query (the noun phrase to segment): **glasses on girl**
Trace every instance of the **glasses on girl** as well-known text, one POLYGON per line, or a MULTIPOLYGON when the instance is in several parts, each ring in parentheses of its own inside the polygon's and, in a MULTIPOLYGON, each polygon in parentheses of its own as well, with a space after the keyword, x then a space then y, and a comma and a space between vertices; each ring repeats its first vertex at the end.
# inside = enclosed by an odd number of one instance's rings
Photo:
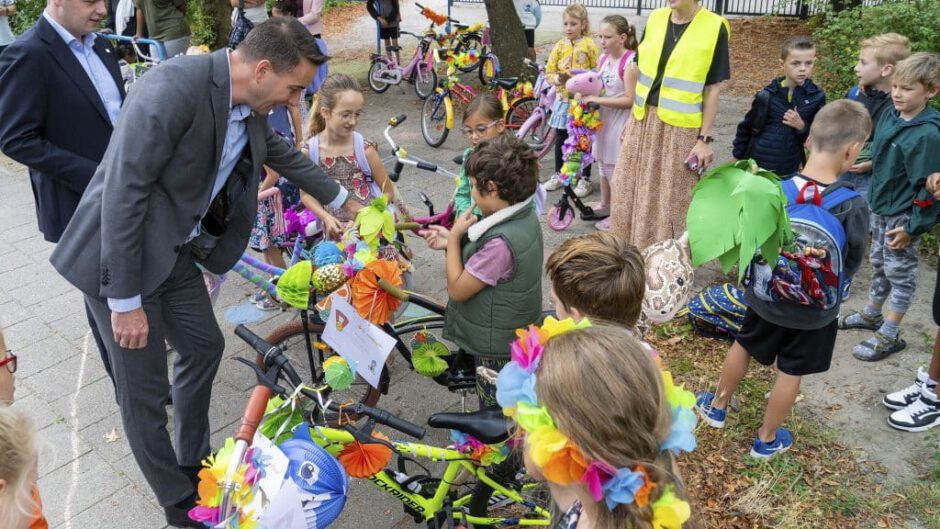
POLYGON ((467 137, 481 136, 486 133, 487 130, 494 126, 502 120, 497 119, 484 126, 479 126, 474 129, 467 127, 461 129, 462 134, 467 137))
POLYGON ((16 372, 17 366, 17 356, 10 351, 8 349, 5 353, 5 357, 0 362, 0 367, 5 367, 11 374, 16 372))

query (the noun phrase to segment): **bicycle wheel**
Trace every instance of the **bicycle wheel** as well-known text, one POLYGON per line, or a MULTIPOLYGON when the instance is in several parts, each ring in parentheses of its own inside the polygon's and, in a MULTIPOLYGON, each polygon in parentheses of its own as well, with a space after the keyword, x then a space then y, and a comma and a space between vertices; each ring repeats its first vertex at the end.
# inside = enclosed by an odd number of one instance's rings
MULTIPOLYGON (((517 502, 499 493, 494 493, 494 489, 482 482, 478 483, 469 502, 469 512, 471 516, 521 521, 544 520, 547 528, 549 521, 549 514, 542 515, 535 512, 533 507, 538 507, 550 512, 551 504, 551 497, 547 486, 543 483, 538 483, 525 476, 522 480, 513 486, 532 507, 517 502)), ((492 529, 508 527, 521 527, 523 524, 501 523, 497 526, 473 524, 473 529, 492 529)), ((514 476, 508 480, 500 479, 501 483, 514 482, 517 478, 514 476)))
POLYGON ((544 113, 538 112, 531 115, 516 133, 516 136, 526 142, 536 153, 539 159, 543 158, 547 154, 552 151, 554 145, 555 135, 555 130, 550 126, 547 118, 544 113))
POLYGON ((469 54, 475 53, 477 60, 469 63, 465 66, 457 68, 464 73, 472 72, 480 66, 480 61, 486 54, 487 50, 482 44, 480 36, 476 34, 469 34, 459 40, 454 50, 455 55, 465 52, 469 54))
POLYGON ((506 113, 505 120, 506 128, 514 132, 521 127, 531 115, 534 110, 537 106, 537 101, 531 97, 523 97, 513 101, 506 113))
MULTIPOLYGON (((302 319, 296 319, 276 327, 266 339, 270 343, 280 348, 304 380, 310 380, 310 370, 302 319)), ((373 407, 378 401, 381 395, 380 390, 373 387, 357 373, 352 386, 342 391, 330 391, 329 396, 332 400, 341 403, 360 403, 373 407)), ((322 335, 324 328, 324 324, 317 321, 309 321, 308 326, 313 343, 314 362, 318 363, 319 353, 316 346, 325 347, 324 358, 337 354, 322 343, 322 335)), ((334 426, 339 424, 338 416, 332 412, 326 414, 327 423, 334 426)), ((322 371, 317 364, 318 380, 309 381, 316 384, 322 384, 322 371)), ((352 414, 346 414, 349 419, 353 420, 357 418, 352 414)), ((259 364, 263 363, 263 355, 258 355, 259 364)), ((387 372, 382 376, 387 379, 387 372)))
POLYGON ((483 87, 485 88, 489 86, 491 80, 499 75, 500 69, 499 61, 495 54, 489 53, 482 58, 479 65, 478 77, 483 87))
POLYGON ((390 87, 389 83, 382 80, 381 76, 388 71, 388 65, 381 60, 374 60, 371 65, 368 72, 368 83, 371 89, 377 93, 383 93, 390 87))
POLYGON ((556 205, 550 208, 547 214, 547 220, 550 228, 556 231, 562 231, 569 227, 573 221, 574 217, 574 210, 570 207, 565 207, 565 212, 562 216, 562 208, 556 205))
POLYGON ((418 97, 423 100, 427 99, 433 93, 438 83, 438 79, 436 71, 425 63, 421 61, 416 67, 414 75, 414 85, 415 91, 418 97))
POLYGON ((424 100, 421 112, 421 129, 422 135, 427 144, 433 147, 439 147, 446 141, 449 131, 447 124, 447 111, 446 96, 442 93, 435 93, 424 100))

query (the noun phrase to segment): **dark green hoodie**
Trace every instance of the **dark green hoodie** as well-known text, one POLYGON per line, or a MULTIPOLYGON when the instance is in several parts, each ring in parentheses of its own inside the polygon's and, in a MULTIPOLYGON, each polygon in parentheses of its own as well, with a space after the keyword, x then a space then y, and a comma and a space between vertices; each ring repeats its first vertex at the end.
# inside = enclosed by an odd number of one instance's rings
POLYGON ((912 236, 920 235, 928 231, 937 220, 940 209, 940 205, 927 190, 925 185, 928 175, 940 171, 940 112, 928 107, 909 121, 901 119, 896 109, 890 108, 884 111, 877 125, 872 145, 873 172, 868 198, 871 210, 881 216, 893 216, 906 213, 912 216, 904 227, 905 231, 912 236))

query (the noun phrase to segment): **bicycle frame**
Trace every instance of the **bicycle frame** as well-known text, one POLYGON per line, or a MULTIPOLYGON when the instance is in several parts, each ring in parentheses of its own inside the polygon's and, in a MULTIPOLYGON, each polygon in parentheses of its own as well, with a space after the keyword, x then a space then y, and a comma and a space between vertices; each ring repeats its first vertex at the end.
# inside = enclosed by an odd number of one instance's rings
POLYGON ((389 71, 399 73, 400 77, 392 84, 400 84, 401 80, 409 78, 417 73, 417 67, 422 62, 426 65, 428 69, 433 68, 432 52, 429 43, 425 44, 426 36, 418 45, 408 64, 403 67, 399 64, 397 60, 384 55, 375 54, 373 60, 385 63, 389 71))
MULTIPOLYGON (((428 459, 434 462, 446 461, 448 464, 432 497, 428 498, 405 488, 384 470, 367 479, 374 485, 423 517, 425 521, 430 520, 443 509, 452 485, 456 480, 461 469, 464 469, 498 493, 528 508, 530 512, 544 517, 540 519, 518 520, 513 519, 514 525, 527 526, 548 526, 550 515, 548 511, 524 499, 518 492, 495 481, 486 474, 485 467, 475 464, 464 454, 452 449, 414 443, 392 441, 391 444, 397 454, 428 459)), ((312 440, 332 455, 337 456, 344 446, 355 441, 354 436, 349 431, 326 427, 316 426, 310 430, 312 440)), ((451 503, 455 509, 454 518, 476 525, 500 525, 505 523, 505 519, 477 517, 465 513, 459 509, 469 504, 472 494, 465 494, 451 503)))

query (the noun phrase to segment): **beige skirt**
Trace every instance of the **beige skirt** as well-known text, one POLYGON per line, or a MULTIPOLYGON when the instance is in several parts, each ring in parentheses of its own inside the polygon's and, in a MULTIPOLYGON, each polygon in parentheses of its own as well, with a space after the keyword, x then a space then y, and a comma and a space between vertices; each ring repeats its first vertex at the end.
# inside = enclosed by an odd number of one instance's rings
POLYGON ((619 234, 641 249, 661 240, 679 237, 686 230, 686 217, 694 186, 698 180, 698 174, 688 169, 685 162, 697 141, 698 129, 677 127, 664 123, 658 118, 655 107, 648 107, 645 119, 638 121, 631 117, 625 126, 623 139, 611 183, 611 227, 613 232, 619 234))

